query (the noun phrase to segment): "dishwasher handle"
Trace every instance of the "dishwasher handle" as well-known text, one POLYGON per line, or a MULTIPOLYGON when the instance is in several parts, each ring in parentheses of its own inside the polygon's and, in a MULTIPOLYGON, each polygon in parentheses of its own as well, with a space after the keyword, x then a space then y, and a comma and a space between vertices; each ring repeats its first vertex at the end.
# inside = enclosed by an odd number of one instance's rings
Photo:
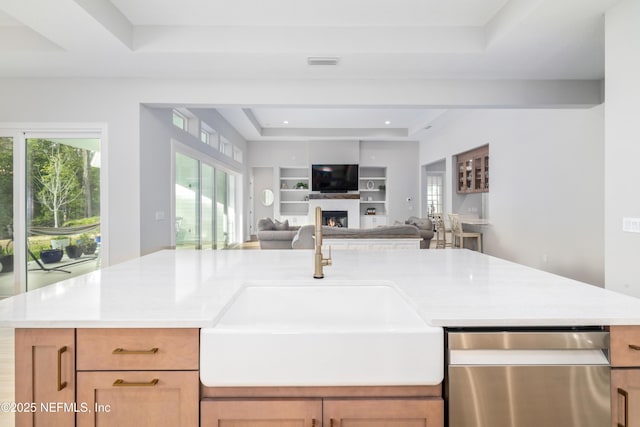
POLYGON ((507 366, 524 365, 609 365, 608 358, 601 349, 585 349, 551 350, 539 349, 541 350, 449 350, 449 365, 453 366, 460 365, 470 366, 477 365, 507 366))

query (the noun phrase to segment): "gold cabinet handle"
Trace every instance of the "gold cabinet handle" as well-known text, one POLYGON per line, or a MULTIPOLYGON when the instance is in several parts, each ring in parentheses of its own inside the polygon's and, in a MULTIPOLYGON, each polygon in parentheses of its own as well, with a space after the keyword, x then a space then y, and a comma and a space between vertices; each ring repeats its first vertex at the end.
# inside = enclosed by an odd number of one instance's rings
POLYGON ((156 347, 155 347, 148 350, 128 350, 121 348, 117 348, 112 351, 112 354, 122 355, 143 354, 155 354, 160 350, 156 347))
POLYGON ((112 385, 112 386, 117 387, 152 387, 158 384, 159 380, 159 379, 155 378, 148 382, 125 382, 124 380, 120 379, 116 379, 112 385))
POLYGON ((62 365, 62 354, 67 351, 67 346, 64 346, 57 350, 57 390, 60 391, 64 389, 67 385, 67 381, 63 382, 61 380, 62 373, 61 375, 62 365))
MULTIPOLYGON (((628 393, 623 389, 618 387, 617 391, 619 396, 622 396, 624 404, 623 405, 622 411, 623 419, 623 423, 618 422, 617 426, 620 427, 628 427, 628 393)), ((618 414, 618 419, 620 419, 620 410, 618 414)))
POLYGON ((629 343, 628 347, 633 350, 640 351, 640 345, 630 344, 629 343))

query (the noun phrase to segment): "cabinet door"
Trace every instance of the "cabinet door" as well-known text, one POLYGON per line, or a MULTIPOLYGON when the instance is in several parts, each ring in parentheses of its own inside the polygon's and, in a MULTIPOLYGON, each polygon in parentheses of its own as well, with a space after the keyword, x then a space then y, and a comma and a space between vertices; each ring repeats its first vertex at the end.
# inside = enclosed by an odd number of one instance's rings
POLYGON ((427 398, 417 399, 384 399, 354 400, 328 399, 324 401, 324 427, 444 427, 444 417, 443 400, 439 398, 427 398))
POLYGON ((15 329, 15 402, 22 404, 26 403, 35 404, 32 411, 20 411, 16 413, 16 427, 36 426, 63 427, 73 426, 75 417, 74 407, 75 401, 75 336, 74 329, 15 329))
POLYGON ((640 427, 640 369, 612 369, 611 374, 611 415, 611 427, 640 427))
POLYGON ((322 399, 270 399, 268 400, 203 400, 201 404, 201 427, 321 427, 322 411, 322 399))
POLYGON ((124 426, 143 427, 198 427, 199 399, 199 378, 198 371, 112 371, 98 372, 88 371, 77 373, 78 394, 77 401, 79 411, 76 419, 78 427, 100 426, 105 427, 120 427, 124 426))

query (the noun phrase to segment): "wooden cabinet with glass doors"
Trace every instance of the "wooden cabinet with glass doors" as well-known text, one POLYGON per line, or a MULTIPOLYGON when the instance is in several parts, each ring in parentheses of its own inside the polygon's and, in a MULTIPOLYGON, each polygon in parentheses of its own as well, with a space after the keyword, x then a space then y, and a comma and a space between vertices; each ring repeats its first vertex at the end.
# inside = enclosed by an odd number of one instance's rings
POLYGON ((468 193, 489 192, 489 144, 476 149, 456 155, 456 187, 457 193, 468 193))

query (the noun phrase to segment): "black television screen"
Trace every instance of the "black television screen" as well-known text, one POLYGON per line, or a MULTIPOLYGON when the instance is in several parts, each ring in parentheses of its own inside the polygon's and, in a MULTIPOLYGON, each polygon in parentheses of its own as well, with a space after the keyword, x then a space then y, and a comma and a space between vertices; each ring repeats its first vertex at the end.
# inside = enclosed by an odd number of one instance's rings
POLYGON ((314 164, 312 167, 312 190, 322 192, 345 192, 358 190, 358 165, 354 164, 325 164, 327 165, 314 164))

